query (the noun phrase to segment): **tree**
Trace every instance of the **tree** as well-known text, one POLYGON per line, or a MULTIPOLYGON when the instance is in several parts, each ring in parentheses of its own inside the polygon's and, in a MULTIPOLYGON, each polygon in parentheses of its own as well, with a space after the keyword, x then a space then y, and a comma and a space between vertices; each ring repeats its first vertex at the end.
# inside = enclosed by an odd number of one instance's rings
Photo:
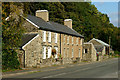
POLYGON ((6 69, 20 68, 19 67, 19 63, 17 57, 17 52, 16 54, 15 49, 19 47, 21 39, 21 37, 24 31, 24 28, 22 26, 23 19, 20 17, 21 13, 21 11, 22 7, 21 9, 22 4, 14 3, 3 3, 2 6, 2 53, 3 51, 2 55, 3 59, 2 57, 2 63, 3 67, 1 68, 6 69), (8 20, 5 19, 8 18, 8 20))

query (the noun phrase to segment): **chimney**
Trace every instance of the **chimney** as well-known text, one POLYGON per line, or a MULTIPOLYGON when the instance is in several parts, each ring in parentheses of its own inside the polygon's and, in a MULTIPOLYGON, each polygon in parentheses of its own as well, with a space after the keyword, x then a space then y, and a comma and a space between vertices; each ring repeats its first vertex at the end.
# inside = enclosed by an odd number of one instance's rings
POLYGON ((65 19, 64 21, 64 25, 65 25, 72 29, 72 19, 65 19))
POLYGON ((37 10, 36 12, 36 16, 41 18, 46 21, 49 21, 49 15, 47 10, 37 10))

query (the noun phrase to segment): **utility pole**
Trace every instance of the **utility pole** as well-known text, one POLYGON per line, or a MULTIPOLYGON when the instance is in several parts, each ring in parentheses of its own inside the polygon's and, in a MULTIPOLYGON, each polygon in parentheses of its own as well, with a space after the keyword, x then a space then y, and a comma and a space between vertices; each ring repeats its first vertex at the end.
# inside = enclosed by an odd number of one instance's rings
POLYGON ((110 48, 111 36, 109 36, 109 55, 110 53, 110 48))

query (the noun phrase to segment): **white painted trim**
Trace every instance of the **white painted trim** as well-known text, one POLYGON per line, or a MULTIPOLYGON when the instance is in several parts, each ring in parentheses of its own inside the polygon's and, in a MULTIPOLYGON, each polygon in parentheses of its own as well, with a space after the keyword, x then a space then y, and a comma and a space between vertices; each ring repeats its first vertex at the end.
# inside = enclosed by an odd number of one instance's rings
POLYGON ((36 38, 40 35, 39 34, 37 35, 33 38, 21 48, 24 49, 24 47, 28 45, 30 43, 36 38))
POLYGON ((101 44, 101 45, 103 45, 103 46, 109 46, 109 44, 106 43, 104 41, 97 39, 94 38, 92 39, 89 42, 93 41, 94 40, 101 44), (101 43, 101 42, 103 42, 101 43), (101 42, 100 41, 101 41, 101 42))
POLYGON ((19 16, 21 16, 30 23, 36 27, 39 28, 39 26, 38 26, 34 23, 28 19, 24 17, 21 15, 19 16))
POLYGON ((89 42, 85 42, 87 43, 83 43, 86 44, 93 44, 89 42))

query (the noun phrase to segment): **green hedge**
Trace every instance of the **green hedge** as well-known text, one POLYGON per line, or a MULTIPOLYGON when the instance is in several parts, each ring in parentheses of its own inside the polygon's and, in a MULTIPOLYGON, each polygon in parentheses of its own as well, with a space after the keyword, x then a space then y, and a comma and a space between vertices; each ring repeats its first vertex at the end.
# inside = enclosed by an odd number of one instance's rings
POLYGON ((120 52, 118 51, 114 51, 114 53, 120 55, 120 52))
POLYGON ((8 50, 5 49, 3 50, 2 51, 2 69, 7 70, 12 69, 16 69, 20 68, 20 66, 19 68, 20 64, 18 60, 17 53, 16 54, 15 50, 12 50, 8 49, 10 50, 6 49, 8 50))

